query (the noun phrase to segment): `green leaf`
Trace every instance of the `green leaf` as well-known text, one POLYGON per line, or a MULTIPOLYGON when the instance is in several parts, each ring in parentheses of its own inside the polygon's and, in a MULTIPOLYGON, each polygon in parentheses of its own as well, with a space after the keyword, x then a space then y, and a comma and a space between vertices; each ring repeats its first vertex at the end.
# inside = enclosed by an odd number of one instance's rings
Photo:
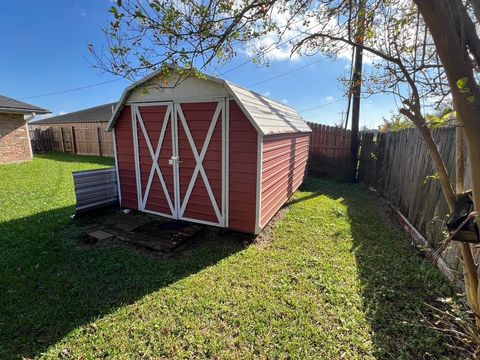
POLYGON ((460 78, 457 82, 457 85, 458 89, 462 90, 463 88, 464 90, 468 82, 468 78, 466 77, 462 77, 464 78, 460 78))
POLYGON ((425 117, 426 120, 429 125, 433 128, 438 128, 446 125, 447 123, 448 125, 449 116, 447 115, 448 116, 439 117, 441 116, 431 115, 427 114, 425 117))
POLYGON ((440 179, 439 175, 437 174, 439 173, 435 173, 435 174, 427 176, 426 177, 423 183, 424 186, 428 181, 435 181, 440 179))
POLYGON ((441 115, 441 117, 445 119, 446 118, 450 117, 450 115, 455 111, 451 108, 448 107, 444 109, 441 115))

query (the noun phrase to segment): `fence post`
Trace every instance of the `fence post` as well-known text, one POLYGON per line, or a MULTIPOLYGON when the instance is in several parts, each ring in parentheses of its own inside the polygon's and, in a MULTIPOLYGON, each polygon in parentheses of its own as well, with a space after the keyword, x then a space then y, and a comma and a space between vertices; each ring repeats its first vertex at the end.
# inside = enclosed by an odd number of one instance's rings
POLYGON ((95 129, 96 139, 98 151, 98 156, 102 156, 100 140, 99 133, 99 128, 98 125, 95 129))
POLYGON ((62 152, 65 153, 65 146, 63 132, 63 128, 64 127, 60 126, 60 137, 62 149, 62 152))
POLYGON ((44 151, 44 143, 42 134, 39 128, 37 128, 36 131, 36 136, 38 145, 38 149, 40 152, 44 151))
POLYGON ((49 128, 48 128, 44 131, 46 131, 47 147, 47 149, 46 150, 50 152, 51 151, 53 150, 53 146, 52 137, 51 129, 49 128))
POLYGON ((72 126, 70 126, 70 130, 72 143, 72 148, 73 154, 76 154, 76 144, 74 134, 74 127, 72 126))

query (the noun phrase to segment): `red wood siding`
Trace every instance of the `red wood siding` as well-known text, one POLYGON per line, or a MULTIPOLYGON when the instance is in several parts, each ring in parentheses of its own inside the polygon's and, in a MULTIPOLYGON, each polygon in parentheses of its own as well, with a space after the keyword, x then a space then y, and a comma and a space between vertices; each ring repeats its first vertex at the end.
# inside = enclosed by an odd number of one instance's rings
POLYGON ((122 111, 115 125, 115 136, 117 151, 118 170, 120 180, 121 202, 122 207, 134 209, 138 209, 137 191, 136 187, 135 164, 133 145, 132 124, 131 111, 130 106, 125 106, 122 111))
POLYGON ((253 233, 255 232, 256 198, 257 148, 257 131, 250 122, 234 100, 230 101, 229 144, 229 228, 236 230, 253 233))
MULTIPOLYGON (((222 114, 220 113, 203 161, 202 163, 206 173, 208 181, 214 195, 216 203, 221 213, 222 203, 222 114)), ((181 107, 198 153, 200 155, 203 146, 216 109, 218 104, 215 102, 210 103, 182 103, 181 107)), ((215 213, 214 207, 209 197, 205 183, 201 174, 199 172, 187 203, 183 217, 191 219, 213 222, 218 223, 219 221, 215 213)), ((186 193, 197 163, 182 123, 179 118, 177 123, 178 133, 178 146, 180 163, 179 167, 180 189, 180 196, 181 204, 184 203, 186 193)))
POLYGON ((292 134, 269 135, 264 137, 262 156, 262 172, 260 226, 264 227, 288 199, 298 188, 302 183, 305 176, 308 157, 309 145, 309 133, 296 133, 292 134))

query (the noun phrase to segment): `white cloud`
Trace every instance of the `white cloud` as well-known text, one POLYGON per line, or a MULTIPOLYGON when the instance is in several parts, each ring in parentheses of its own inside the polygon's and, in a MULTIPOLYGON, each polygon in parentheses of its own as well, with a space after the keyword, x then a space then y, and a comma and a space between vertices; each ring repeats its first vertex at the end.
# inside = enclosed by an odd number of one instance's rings
MULTIPOLYGON (((245 51, 248 56, 253 57, 259 53, 265 52, 264 56, 267 61, 284 61, 288 60, 295 61, 299 60, 303 55, 296 52, 292 54, 293 43, 297 42, 307 36, 320 30, 325 33, 332 33, 336 34, 340 37, 346 37, 347 30, 345 24, 339 25, 336 17, 331 17, 327 23, 321 21, 322 16, 315 16, 315 12, 305 14, 304 19, 309 19, 309 25, 305 26, 300 18, 294 18, 289 22, 291 14, 287 12, 277 11, 273 11, 271 18, 274 23, 283 31, 281 37, 275 32, 269 33, 257 39, 253 39, 245 51)), ((336 53, 337 58, 350 61, 352 57, 352 47, 346 44, 338 43, 338 49, 336 53)), ((365 50, 363 53, 364 64, 370 65, 380 58, 365 50)), ((348 70, 351 66, 347 63, 344 67, 348 70)))
POLYGON ((35 115, 35 117, 28 123, 34 122, 38 120, 46 119, 55 116, 64 115, 68 113, 69 112, 64 111, 60 111, 57 113, 46 114, 40 115, 35 115))
POLYGON ((287 99, 283 99, 282 102, 286 104, 288 103, 288 100, 287 99))
POLYGON ((76 5, 74 6, 73 6, 71 11, 83 17, 87 16, 87 11, 86 9, 81 7, 77 5, 76 5))
MULTIPOLYGON (((269 61, 299 60, 300 56, 297 53, 291 54, 292 45, 288 40, 296 37, 299 33, 307 30, 301 22, 297 25, 290 25, 290 28, 284 31, 280 39, 279 35, 275 32, 271 32, 257 39, 253 39, 250 46, 246 50, 246 54, 252 57, 261 52, 265 52, 264 57, 269 61)), ((279 11, 274 11, 272 15, 272 20, 281 28, 286 28, 289 23, 290 14, 279 11)))
POLYGON ((268 90, 261 95, 268 97, 271 95, 270 91, 269 92, 268 90))
POLYGON ((44 114, 42 115, 35 115, 34 118, 28 121, 29 124, 32 123, 36 122, 34 121, 45 119, 53 116, 53 114, 44 114))
POLYGON ((329 96, 325 97, 325 100, 328 101, 333 101, 334 99, 334 97, 332 96, 329 96))

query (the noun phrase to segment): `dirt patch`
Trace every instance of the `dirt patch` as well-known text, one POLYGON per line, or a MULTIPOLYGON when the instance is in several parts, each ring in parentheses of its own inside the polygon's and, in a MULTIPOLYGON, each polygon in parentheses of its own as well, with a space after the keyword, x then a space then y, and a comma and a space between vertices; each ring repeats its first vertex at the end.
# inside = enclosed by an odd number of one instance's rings
POLYGON ((127 232, 113 226, 104 231, 111 233, 121 241, 140 246, 144 248, 162 253, 170 253, 178 247, 195 238, 198 238, 204 230, 204 226, 194 225, 189 223, 173 221, 166 222, 161 220, 149 222, 127 232))
POLYGON ((127 246, 141 253, 155 258, 176 257, 191 253, 207 243, 213 245, 215 249, 222 251, 238 250, 252 244, 261 248, 268 248, 274 241, 274 229, 277 223, 285 216, 294 200, 290 199, 276 214, 258 236, 215 227, 174 220, 133 211, 125 212, 121 210, 93 213, 88 216, 74 220, 82 233, 77 239, 79 246, 109 246, 114 245, 127 246), (112 237, 96 237, 91 234, 112 234, 112 237))
POLYGON ((178 257, 193 253, 199 248, 207 244, 220 251, 236 251, 246 247, 254 241, 254 236, 225 229, 169 219, 133 211, 126 213, 118 210, 84 218, 76 222, 82 234, 77 239, 79 246, 85 247, 100 246, 126 246, 144 255, 155 258, 178 257), (111 233, 112 237, 104 236, 111 233), (93 236, 99 234, 103 236, 93 236))
POLYGON ((257 236, 254 242, 257 247, 262 248, 266 248, 270 246, 275 240, 274 231, 276 224, 285 216, 288 211, 291 204, 290 199, 274 216, 270 221, 264 228, 261 233, 257 236))

